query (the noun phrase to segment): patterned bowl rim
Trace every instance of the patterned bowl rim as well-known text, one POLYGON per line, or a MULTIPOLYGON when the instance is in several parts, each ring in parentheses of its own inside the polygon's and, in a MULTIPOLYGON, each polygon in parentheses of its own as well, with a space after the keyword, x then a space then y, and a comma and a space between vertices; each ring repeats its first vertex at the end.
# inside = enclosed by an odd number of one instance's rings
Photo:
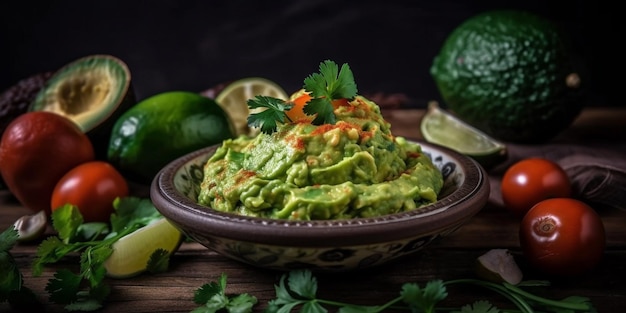
POLYGON ((362 245, 400 240, 406 238, 441 232, 453 227, 470 218, 483 208, 489 197, 489 181, 484 169, 472 158, 442 146, 415 140, 409 140, 421 145, 425 152, 440 153, 456 163, 457 170, 464 171, 464 179, 456 190, 422 209, 386 215, 374 218, 359 218, 340 220, 295 221, 242 216, 218 211, 197 203, 175 188, 173 181, 178 170, 191 160, 204 155, 210 156, 217 149, 218 145, 207 147, 185 155, 166 165, 153 179, 150 190, 150 196, 155 206, 161 214, 182 230, 204 235, 208 237, 227 238, 241 241, 283 246, 314 247, 326 246, 330 243, 335 246, 362 245))

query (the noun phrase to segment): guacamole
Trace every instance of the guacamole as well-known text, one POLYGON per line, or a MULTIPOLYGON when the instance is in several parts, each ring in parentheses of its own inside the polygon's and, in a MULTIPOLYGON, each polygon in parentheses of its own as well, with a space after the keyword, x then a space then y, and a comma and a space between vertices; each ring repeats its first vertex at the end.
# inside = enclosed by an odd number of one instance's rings
POLYGON ((204 166, 204 177, 198 201, 217 210, 249 216, 295 220, 342 219, 362 217, 372 217, 415 209, 435 201, 444 182, 441 173, 421 150, 420 145, 392 135, 389 123, 383 119, 379 107, 371 101, 361 96, 356 96, 353 100, 335 108, 336 123, 317 126, 307 122, 286 123, 278 126, 278 130, 271 134, 262 133, 253 138, 244 136, 224 141, 204 166))

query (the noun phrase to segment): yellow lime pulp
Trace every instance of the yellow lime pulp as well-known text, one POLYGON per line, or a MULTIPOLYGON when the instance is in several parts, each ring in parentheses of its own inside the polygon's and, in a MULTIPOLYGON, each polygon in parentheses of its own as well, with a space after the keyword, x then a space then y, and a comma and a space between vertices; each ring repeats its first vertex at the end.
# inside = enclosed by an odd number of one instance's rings
POLYGON ((250 113, 247 103, 248 100, 254 98, 259 95, 272 97, 287 100, 289 95, 279 85, 272 81, 261 77, 249 77, 234 81, 227 86, 216 96, 215 100, 228 114, 234 126, 236 135, 243 135, 241 134, 253 135, 257 134, 258 130, 252 129, 248 126, 247 119, 250 113))
POLYGON ((183 237, 182 233, 166 219, 162 218, 133 232, 123 237, 112 245, 113 252, 104 263, 108 276, 116 278, 124 278, 134 276, 146 271, 149 259, 154 252, 158 249, 162 249, 168 251, 170 255, 178 249, 183 237))
POLYGON ((496 165, 504 160, 507 155, 506 145, 494 139, 460 119, 440 108, 436 102, 431 102, 426 113, 422 119, 420 127, 423 136, 426 141, 444 146, 473 158, 486 168, 496 165))

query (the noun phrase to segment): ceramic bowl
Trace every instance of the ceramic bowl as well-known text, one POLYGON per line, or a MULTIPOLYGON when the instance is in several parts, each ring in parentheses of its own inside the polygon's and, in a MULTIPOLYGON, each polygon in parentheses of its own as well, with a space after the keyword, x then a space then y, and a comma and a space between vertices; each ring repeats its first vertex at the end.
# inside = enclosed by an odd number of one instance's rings
POLYGON ((248 217, 225 213, 197 204, 196 200, 203 176, 203 164, 215 151, 217 146, 207 147, 184 156, 170 163, 155 176, 150 189, 150 197, 159 211, 190 238, 223 255, 254 266, 276 270, 307 269, 314 271, 344 271, 378 266, 392 260, 421 250, 429 244, 455 231, 485 206, 489 196, 489 180, 483 168, 471 158, 440 146, 418 141, 442 173, 445 180, 438 201, 419 210, 387 215, 375 218, 360 218, 340 220, 294 221, 248 217))

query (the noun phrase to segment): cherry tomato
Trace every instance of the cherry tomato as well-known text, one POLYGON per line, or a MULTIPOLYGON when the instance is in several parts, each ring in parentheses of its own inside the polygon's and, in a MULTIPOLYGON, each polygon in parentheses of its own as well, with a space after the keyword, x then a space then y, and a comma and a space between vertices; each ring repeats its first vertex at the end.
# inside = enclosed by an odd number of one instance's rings
POLYGON ((545 273, 560 276, 570 276, 581 274, 594 268, 602 258, 606 243, 605 229, 602 220, 595 210, 583 202, 572 198, 551 198, 538 203, 523 217, 519 230, 519 240, 523 253, 531 265, 545 273))
POLYGON ((78 165, 65 174, 58 182, 53 191, 51 201, 51 210, 53 211, 66 204, 76 205, 83 216, 84 222, 109 222, 111 213, 114 211, 113 202, 116 197, 124 197, 129 195, 129 188, 127 182, 124 178, 111 164, 101 161, 92 161, 78 165))
POLYGON ((507 169, 501 181, 501 190, 503 203, 508 210, 521 217, 534 205, 539 202, 546 199, 560 197, 571 197, 571 184, 566 172, 556 162, 541 158, 529 158, 517 162, 507 169))

